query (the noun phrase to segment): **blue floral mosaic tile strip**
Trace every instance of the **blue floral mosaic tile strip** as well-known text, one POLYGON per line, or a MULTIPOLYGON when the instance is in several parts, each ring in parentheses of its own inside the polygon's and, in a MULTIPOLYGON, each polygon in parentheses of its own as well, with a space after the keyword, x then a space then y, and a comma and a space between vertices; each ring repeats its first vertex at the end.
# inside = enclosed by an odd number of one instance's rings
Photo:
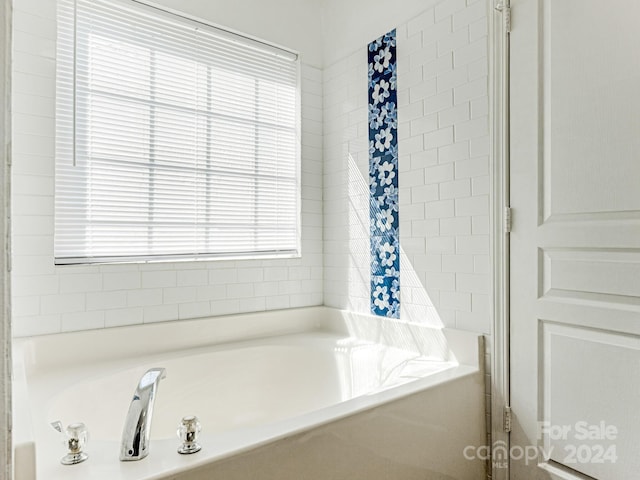
POLYGON ((369 67, 368 82, 369 162, 370 208, 371 286, 371 312, 376 315, 394 318, 399 318, 400 310, 400 294, 399 281, 400 259, 398 205, 398 144, 397 137, 398 121, 397 114, 396 33, 395 29, 368 44, 368 59, 369 67))

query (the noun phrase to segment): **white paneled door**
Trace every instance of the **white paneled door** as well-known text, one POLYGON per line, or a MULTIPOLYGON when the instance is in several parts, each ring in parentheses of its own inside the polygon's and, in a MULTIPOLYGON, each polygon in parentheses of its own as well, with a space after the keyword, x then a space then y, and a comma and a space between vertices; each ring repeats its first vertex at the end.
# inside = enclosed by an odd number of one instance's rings
POLYGON ((640 2, 634 0, 511 0, 511 201, 513 220, 511 239, 511 403, 513 414, 511 441, 511 479, 576 479, 627 480, 640 479, 640 29, 640 2))

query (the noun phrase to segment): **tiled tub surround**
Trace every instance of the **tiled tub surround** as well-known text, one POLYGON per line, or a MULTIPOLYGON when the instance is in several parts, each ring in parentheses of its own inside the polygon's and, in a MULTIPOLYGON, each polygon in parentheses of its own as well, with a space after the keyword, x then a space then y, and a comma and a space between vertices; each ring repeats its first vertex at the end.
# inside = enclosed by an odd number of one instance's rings
POLYGON ((223 478, 227 479, 342 478, 381 480, 390 478, 475 480, 482 477, 484 465, 480 460, 465 460, 464 448, 484 443, 480 337, 472 333, 428 327, 321 307, 308 308, 61 334, 23 339, 16 342, 16 480, 33 480, 34 444, 38 478, 116 480, 223 478), (121 463, 118 459, 120 437, 132 391, 143 372, 152 367, 165 367, 168 375, 160 382, 152 418, 150 454, 142 461, 121 463), (90 431, 87 462, 67 467, 58 462, 65 451, 58 435, 48 423, 60 419, 65 424, 82 420, 90 431), (196 414, 204 425, 201 436, 202 452, 188 456, 177 455, 176 425, 183 415, 196 414))
POLYGON ((393 318, 400 318, 400 258, 398 192, 398 139, 397 81, 396 30, 391 31, 368 44, 368 85, 369 165, 371 253, 371 314, 393 318))
MULTIPOLYGON (((397 25, 398 167, 400 269, 401 319, 486 333, 490 333, 489 294, 489 163, 487 55, 487 3, 481 0, 443 0, 406 22, 397 25)), ((363 50, 371 36, 353 47, 353 53, 324 68, 324 101, 324 300, 326 305, 367 314, 371 307, 370 276, 368 100, 367 85, 361 80, 367 76, 368 65, 363 50)))
POLYGON ((302 107, 302 254, 301 258, 225 261, 175 262, 151 264, 123 264, 83 266, 54 266, 53 250, 56 47, 56 1, 16 0, 14 4, 13 104, 12 226, 13 230, 12 307, 14 336, 24 336, 210 316, 323 304, 322 180, 322 70, 303 63, 301 71, 302 107))

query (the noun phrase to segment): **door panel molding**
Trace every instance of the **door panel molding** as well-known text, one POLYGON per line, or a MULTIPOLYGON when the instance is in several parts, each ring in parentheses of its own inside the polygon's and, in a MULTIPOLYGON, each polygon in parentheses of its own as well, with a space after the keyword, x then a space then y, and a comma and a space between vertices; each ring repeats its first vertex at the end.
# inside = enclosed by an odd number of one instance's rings
POLYGON ((534 448, 532 460, 511 457, 512 478, 625 480, 635 478, 640 466, 637 445, 640 440, 640 418, 635 411, 640 398, 640 190, 636 187, 640 172, 640 91, 629 88, 630 78, 640 82, 640 55, 635 48, 638 30, 632 20, 640 14, 640 4, 629 0, 617 0, 605 9, 599 0, 512 0, 510 150, 513 227, 510 239, 510 337, 511 397, 513 412, 512 448, 534 448), (594 428, 602 421, 620 429, 615 437, 578 437, 578 431, 586 425, 594 428), (608 451, 615 446, 615 461, 596 462, 598 448, 608 451), (547 429, 569 427, 565 437, 554 437, 547 429))

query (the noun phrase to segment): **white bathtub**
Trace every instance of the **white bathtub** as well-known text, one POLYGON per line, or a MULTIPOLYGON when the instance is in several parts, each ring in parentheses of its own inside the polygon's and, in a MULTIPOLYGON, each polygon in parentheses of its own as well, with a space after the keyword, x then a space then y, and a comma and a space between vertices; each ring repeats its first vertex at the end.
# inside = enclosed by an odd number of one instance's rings
POLYGON ((101 479, 301 479, 483 479, 485 465, 479 460, 466 460, 464 447, 484 444, 484 384, 479 362, 479 337, 461 332, 433 329, 348 313, 322 307, 299 309, 28 338, 15 341, 14 422, 16 480, 101 479), (131 397, 140 376, 150 367, 166 367, 167 377, 160 382, 152 420, 150 455, 136 463, 118 461, 121 432, 131 397), (77 466, 63 466, 58 462, 65 452, 59 436, 49 424, 57 419, 66 424, 83 421, 90 431, 89 460, 77 466), (202 423, 201 452, 185 456, 177 454, 176 426, 184 415, 197 415, 202 423))

